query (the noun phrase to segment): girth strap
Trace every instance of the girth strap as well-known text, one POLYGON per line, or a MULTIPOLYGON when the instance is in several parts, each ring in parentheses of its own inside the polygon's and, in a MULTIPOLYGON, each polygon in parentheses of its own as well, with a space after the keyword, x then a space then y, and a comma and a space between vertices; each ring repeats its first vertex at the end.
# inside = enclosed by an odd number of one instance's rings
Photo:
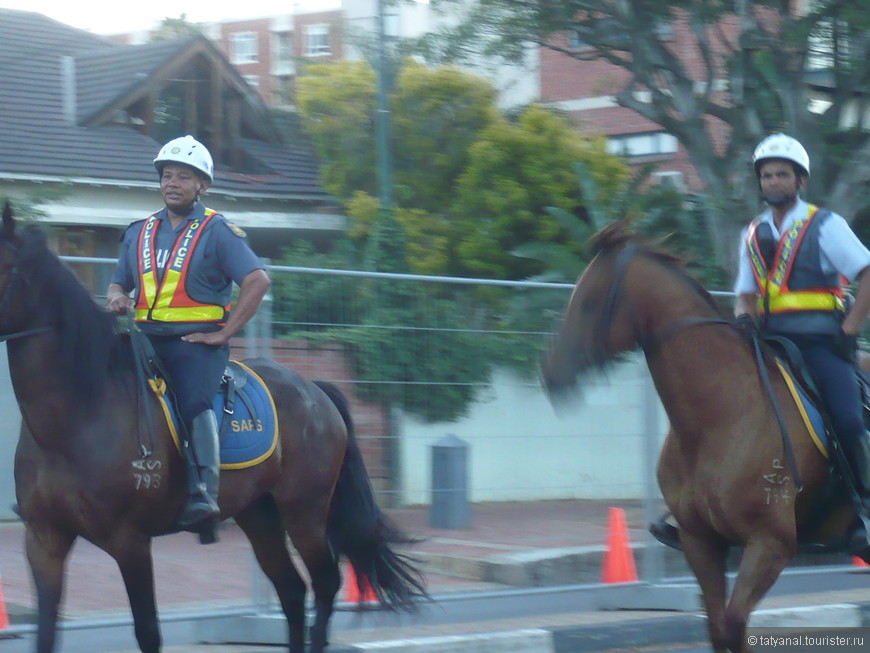
POLYGON ((796 491, 801 492, 803 488, 794 451, 784 418, 779 403, 776 399, 767 369, 759 340, 759 334, 755 328, 747 330, 752 343, 760 378, 773 408, 779 426, 787 461, 793 473, 796 491))

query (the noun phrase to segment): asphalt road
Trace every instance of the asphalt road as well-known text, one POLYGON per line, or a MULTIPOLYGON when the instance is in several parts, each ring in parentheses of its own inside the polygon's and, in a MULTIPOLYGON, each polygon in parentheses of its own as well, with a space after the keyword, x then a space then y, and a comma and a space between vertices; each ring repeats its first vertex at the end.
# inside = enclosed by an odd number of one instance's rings
MULTIPOLYGON (((619 608, 620 593, 631 587, 586 586, 527 590, 515 590, 442 597, 436 604, 424 606, 418 615, 404 616, 378 612, 360 614, 353 612, 338 612, 332 625, 336 653, 353 650, 353 642, 415 638, 427 634, 484 631, 496 622, 496 630, 548 627, 553 635, 558 653, 635 650, 669 652, 710 651, 704 640, 703 619, 696 613, 645 610, 639 613, 620 611, 601 612, 598 608, 603 603, 619 608)), ((166 653, 271 653, 283 639, 284 620, 273 616, 251 617, 227 612, 223 614, 177 615, 161 620, 166 653), (231 638, 226 633, 234 633, 242 643, 202 646, 193 643, 204 641, 225 642, 231 638)), ((820 568, 808 572, 788 574, 782 577, 768 595, 787 604, 792 596, 799 606, 803 597, 816 593, 843 595, 870 587, 870 575, 845 568, 820 568)), ((57 653, 133 653, 137 651, 128 618, 117 618, 99 623, 65 623, 57 653)), ((0 640, 0 653, 33 653, 32 630, 15 639, 0 640)), ((540 653, 551 653, 553 649, 542 648, 540 653)), ((806 650, 829 650, 812 646, 806 650)), ((525 648, 526 653, 537 653, 531 648, 525 648)))

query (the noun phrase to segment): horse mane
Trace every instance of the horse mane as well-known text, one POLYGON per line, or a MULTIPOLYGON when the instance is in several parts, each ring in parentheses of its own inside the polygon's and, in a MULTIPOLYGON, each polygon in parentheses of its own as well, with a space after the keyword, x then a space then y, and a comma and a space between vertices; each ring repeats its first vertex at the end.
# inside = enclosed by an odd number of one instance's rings
POLYGON ((78 400, 86 405, 96 401, 100 396, 105 385, 119 366, 127 357, 119 356, 120 339, 115 335, 116 317, 100 307, 72 270, 48 247, 46 233, 38 225, 27 225, 18 232, 21 238, 17 265, 21 276, 28 284, 27 290, 42 308, 53 313, 49 319, 59 339, 59 356, 56 363, 78 400))
POLYGON ((595 254, 614 250, 632 243, 637 246, 638 252, 655 260, 664 266, 672 270, 697 292, 718 315, 722 315, 722 310, 712 295, 685 267, 689 264, 687 259, 666 249, 664 244, 668 236, 653 240, 649 240, 632 231, 628 220, 619 220, 609 224, 593 235, 590 241, 590 246, 595 254))

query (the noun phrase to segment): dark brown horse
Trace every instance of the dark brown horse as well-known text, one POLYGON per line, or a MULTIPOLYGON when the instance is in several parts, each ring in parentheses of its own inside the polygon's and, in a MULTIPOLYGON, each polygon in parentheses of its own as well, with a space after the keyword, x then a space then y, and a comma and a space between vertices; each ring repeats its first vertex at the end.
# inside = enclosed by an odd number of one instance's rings
MULTIPOLYGON (((0 229, 0 333, 7 342, 11 378, 24 423, 15 458, 15 480, 20 512, 26 523, 26 553, 34 581, 38 603, 37 653, 53 652, 66 560, 75 539, 82 536, 116 559, 129 597, 138 645, 143 653, 160 653, 161 640, 155 602, 151 538, 170 532, 186 497, 185 467, 164 423, 145 417, 128 336, 115 334, 115 318, 100 308, 63 263, 47 248, 45 235, 37 226, 17 227, 7 204, 0 229), (151 443, 152 452, 143 452, 142 441, 151 443)), ((310 651, 321 653, 327 644, 327 628, 341 580, 337 556, 347 556, 360 583, 370 582, 384 606, 409 610, 426 593, 420 574, 390 544, 408 542, 379 509, 356 441, 346 400, 334 385, 312 382, 267 360, 255 360, 248 363, 270 388, 277 411, 281 439, 273 454, 255 467, 222 472, 220 490, 222 518, 233 517, 250 541, 260 566, 273 584, 289 626, 289 651, 304 652, 306 585, 289 556, 285 537, 289 535, 311 578, 316 616, 310 631, 310 651)), ((159 414, 158 403, 149 396, 151 416, 159 414)))
POLYGON ((598 252, 576 284, 556 339, 543 364, 543 380, 552 397, 574 386, 578 376, 612 362, 618 353, 641 348, 671 424, 658 465, 658 479, 665 500, 678 523, 680 544, 701 588, 712 646, 717 652, 749 650, 744 636, 749 615, 796 552, 799 531, 814 530, 806 536, 813 541, 844 541, 852 513, 846 500, 824 513, 823 523, 816 525, 819 498, 829 479, 829 463, 814 445, 782 379, 769 359, 765 363, 776 399, 781 409, 796 463, 794 469, 750 342, 719 311, 710 295, 683 270, 677 257, 641 243, 619 222, 600 232, 592 244, 598 252), (732 545, 744 547, 739 569, 731 594, 727 597, 726 556, 732 545), (800 478, 804 489, 797 493, 794 478, 800 478))

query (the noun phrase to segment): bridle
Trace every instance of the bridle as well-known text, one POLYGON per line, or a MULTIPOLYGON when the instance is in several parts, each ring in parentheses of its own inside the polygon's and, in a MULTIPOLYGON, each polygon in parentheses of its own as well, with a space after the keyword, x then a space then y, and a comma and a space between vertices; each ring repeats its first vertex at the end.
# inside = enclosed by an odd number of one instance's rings
MULTIPOLYGON (((625 277, 632 260, 644 252, 633 242, 628 242, 618 255, 614 264, 614 273, 604 308, 595 327, 594 340, 602 358, 606 358, 606 341, 622 294, 625 277)), ((626 307, 635 340, 645 353, 649 354, 662 343, 687 328, 703 325, 724 325, 733 326, 732 322, 723 318, 687 317, 656 334, 646 334, 639 326, 633 306, 629 303, 626 307)))
MULTIPOLYGON (((7 282, 2 295, 0 295, 0 316, 5 311, 10 296, 10 289, 13 285, 13 281, 20 278, 20 270, 17 263, 10 272, 7 282)), ((41 326, 10 333, 6 334, 0 334, 0 342, 23 338, 50 330, 52 326, 41 326)), ((10 242, 3 240, 0 244, 9 248, 17 254, 19 250, 17 246, 10 242)))

